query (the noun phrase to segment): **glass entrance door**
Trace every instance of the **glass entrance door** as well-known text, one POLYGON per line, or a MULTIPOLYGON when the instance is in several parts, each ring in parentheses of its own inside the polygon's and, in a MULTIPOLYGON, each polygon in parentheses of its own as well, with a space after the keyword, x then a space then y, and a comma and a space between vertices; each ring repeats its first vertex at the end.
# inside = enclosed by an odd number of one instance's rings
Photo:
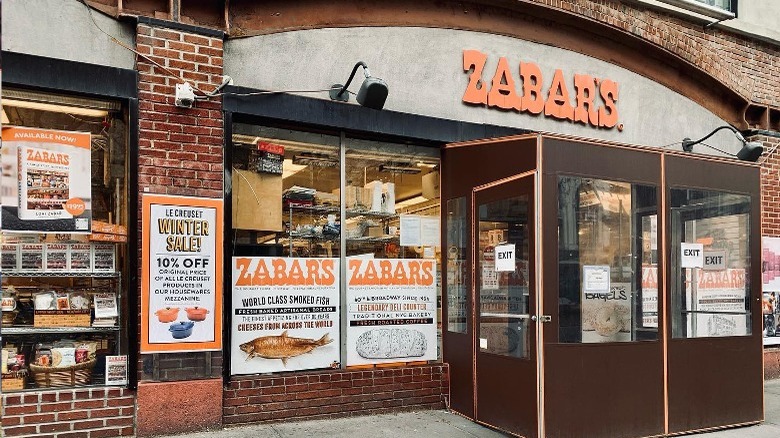
POLYGON ((535 228, 534 223, 534 177, 532 173, 522 177, 517 177, 475 188, 472 205, 473 231, 473 262, 475 301, 475 390, 476 420, 524 437, 536 437, 538 420, 537 389, 536 314, 536 301, 534 283, 535 228))

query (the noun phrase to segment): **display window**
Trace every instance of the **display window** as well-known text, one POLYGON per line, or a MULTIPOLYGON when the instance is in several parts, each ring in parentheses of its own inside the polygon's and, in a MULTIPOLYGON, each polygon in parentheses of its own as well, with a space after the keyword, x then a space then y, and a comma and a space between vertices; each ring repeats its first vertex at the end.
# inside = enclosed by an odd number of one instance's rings
POLYGON ((446 279, 447 283, 447 330, 456 333, 467 333, 469 293, 468 271, 469 267, 468 251, 469 243, 468 201, 464 196, 447 200, 446 212, 447 242, 448 242, 447 253, 446 279))
POLYGON ((559 297, 560 343, 577 343, 626 342, 657 339, 658 325, 658 288, 657 191, 656 187, 625 182, 562 175, 558 182, 559 297))
POLYGON ((750 196, 714 191, 687 189, 671 189, 671 202, 672 270, 672 319, 673 337, 680 338, 751 336, 751 321, 750 286, 747 278, 750 266, 750 196))
POLYGON ((440 337, 440 249, 439 152, 435 148, 381 142, 235 123, 232 140, 232 292, 231 373, 235 375, 439 360, 440 337))
POLYGON ((0 253, 2 265, 2 391, 9 391, 92 385, 127 385, 128 344, 125 332, 127 264, 127 135, 126 114, 120 102, 5 88, 2 92, 2 228, 0 253))

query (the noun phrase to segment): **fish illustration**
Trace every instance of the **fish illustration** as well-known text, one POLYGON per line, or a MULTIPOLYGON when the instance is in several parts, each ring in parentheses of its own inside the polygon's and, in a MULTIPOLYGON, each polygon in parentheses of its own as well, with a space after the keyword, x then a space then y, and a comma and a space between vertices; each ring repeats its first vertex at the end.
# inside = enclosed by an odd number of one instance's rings
POLYGON ((326 345, 332 342, 327 333, 317 340, 305 338, 289 337, 286 330, 279 335, 259 337, 253 340, 240 345, 240 349, 247 354, 247 361, 255 357, 260 357, 270 359, 280 359, 286 367, 289 358, 298 356, 310 352, 318 347, 326 345))

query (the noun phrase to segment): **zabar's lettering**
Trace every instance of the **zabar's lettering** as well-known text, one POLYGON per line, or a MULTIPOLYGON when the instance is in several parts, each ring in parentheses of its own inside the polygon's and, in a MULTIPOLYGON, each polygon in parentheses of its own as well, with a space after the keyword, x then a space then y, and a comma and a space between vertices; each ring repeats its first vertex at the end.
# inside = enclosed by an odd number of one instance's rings
POLYGON ((31 149, 27 149, 27 160, 54 164, 65 165, 69 165, 69 154, 51 152, 44 150, 35 149, 29 148, 31 149))
MULTIPOLYGON (((334 260, 328 259, 321 260, 315 259, 300 260, 279 258, 275 259, 249 258, 240 257, 235 259, 236 267, 240 273, 235 280, 235 286, 310 286, 314 285, 329 286, 335 284, 335 265, 334 260)), ((322 300, 313 298, 316 304, 323 304, 322 300)), ((302 302, 305 298, 298 298, 302 302)))
POLYGON ((596 127, 610 129, 616 126, 622 131, 622 125, 618 125, 618 83, 609 79, 601 79, 582 74, 574 74, 573 79, 573 89, 561 69, 556 69, 549 84, 546 88, 541 70, 536 63, 519 62, 519 73, 520 85, 516 84, 509 61, 504 57, 499 58, 496 69, 489 86, 483 78, 488 55, 476 50, 463 50, 463 71, 469 74, 469 80, 462 98, 463 102, 502 110, 538 114, 544 113, 545 117, 576 122, 596 127))
POLYGON ((421 285, 428 286, 434 283, 434 262, 430 260, 408 260, 403 262, 391 260, 368 260, 354 259, 348 261, 348 284, 352 286, 375 285, 421 285))

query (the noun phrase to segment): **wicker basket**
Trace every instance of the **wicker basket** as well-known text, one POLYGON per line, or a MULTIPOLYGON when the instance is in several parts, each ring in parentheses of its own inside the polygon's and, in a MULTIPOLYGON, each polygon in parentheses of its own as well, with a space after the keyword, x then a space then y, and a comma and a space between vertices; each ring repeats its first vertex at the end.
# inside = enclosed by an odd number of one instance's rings
POLYGON ((31 372, 32 376, 38 387, 44 388, 66 386, 71 386, 88 385, 91 380, 92 371, 97 362, 96 358, 73 366, 63 367, 57 367, 41 366, 33 364, 28 365, 31 372))

